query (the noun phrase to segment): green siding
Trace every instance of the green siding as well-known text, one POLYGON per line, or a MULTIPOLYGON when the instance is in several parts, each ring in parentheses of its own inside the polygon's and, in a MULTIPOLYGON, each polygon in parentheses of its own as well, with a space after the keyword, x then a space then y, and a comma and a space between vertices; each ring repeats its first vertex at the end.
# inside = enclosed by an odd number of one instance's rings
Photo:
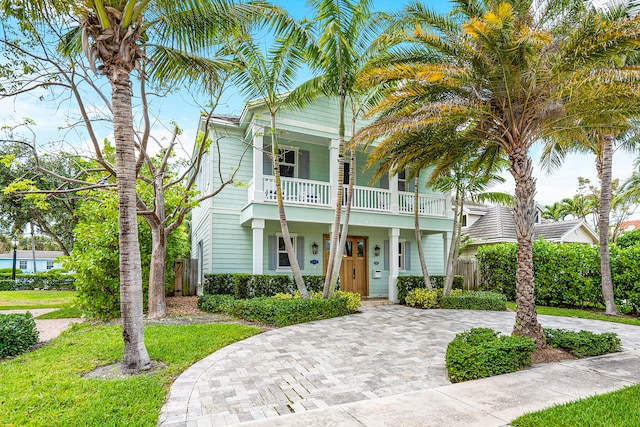
POLYGON ((250 227, 240 227, 238 224, 238 215, 232 215, 213 212, 213 236, 212 249, 214 255, 212 265, 212 273, 251 273, 252 269, 252 231, 250 227))

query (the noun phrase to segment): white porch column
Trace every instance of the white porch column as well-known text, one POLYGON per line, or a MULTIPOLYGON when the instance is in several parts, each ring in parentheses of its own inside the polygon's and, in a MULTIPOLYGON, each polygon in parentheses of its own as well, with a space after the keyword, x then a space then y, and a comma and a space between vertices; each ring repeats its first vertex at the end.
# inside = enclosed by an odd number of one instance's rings
POLYGON ((263 274, 264 256, 264 237, 265 219, 253 219, 252 222, 253 242, 252 247, 253 261, 252 274, 263 274))
POLYGON ((398 183, 398 175, 390 175, 389 177, 390 203, 391 214, 399 214, 399 206, 398 183))
POLYGON ((329 148, 329 166, 331 190, 330 197, 330 202, 332 206, 335 206, 338 188, 338 185, 342 185, 342 183, 338 183, 338 163, 339 139, 332 139, 329 148))
POLYGON ((399 252, 398 254, 400 230, 399 228, 390 228, 389 233, 389 291, 388 289, 389 300, 395 303, 399 302, 398 297, 397 284, 397 280, 399 273, 399 252))
POLYGON ((254 191, 249 195, 249 202, 264 202, 264 197, 263 178, 264 174, 263 167, 263 161, 264 137, 265 131, 263 127, 255 125, 253 125, 251 132, 252 133, 253 147, 253 176, 252 178, 253 184, 250 188, 254 191))

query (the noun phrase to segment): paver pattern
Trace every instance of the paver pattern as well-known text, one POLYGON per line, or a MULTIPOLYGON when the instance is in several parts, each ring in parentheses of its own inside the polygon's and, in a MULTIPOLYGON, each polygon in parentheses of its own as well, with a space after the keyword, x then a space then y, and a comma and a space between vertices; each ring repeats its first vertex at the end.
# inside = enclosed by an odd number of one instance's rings
MULTIPOLYGON (((450 310, 418 310, 396 305, 375 307, 363 307, 360 314, 272 330, 223 348, 190 367, 175 382, 160 415, 159 424, 166 427, 191 426, 221 426, 342 405, 346 403, 391 396, 449 385, 444 360, 447 345, 457 333, 475 327, 487 327, 509 334, 515 320, 515 313, 501 312, 450 310)), ((621 339, 625 350, 640 349, 639 327, 596 321, 539 315, 540 322, 547 327, 571 329, 588 329, 595 332, 615 331, 621 339)))

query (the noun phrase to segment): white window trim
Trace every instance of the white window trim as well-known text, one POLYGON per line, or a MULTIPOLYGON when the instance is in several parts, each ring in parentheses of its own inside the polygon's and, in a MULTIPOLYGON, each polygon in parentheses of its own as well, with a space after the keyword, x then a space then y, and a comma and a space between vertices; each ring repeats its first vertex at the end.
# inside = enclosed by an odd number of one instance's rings
MULTIPOLYGON (((276 243, 277 252, 276 257, 276 272, 292 272, 291 266, 280 266, 279 262, 280 260, 279 239, 284 237, 281 232, 276 234, 276 238, 278 239, 276 243)), ((294 250, 294 255, 297 256, 297 250, 298 252, 297 243, 297 239, 298 233, 290 233, 290 236, 294 250)), ((285 252, 286 254, 286 249, 285 252)))
POLYGON ((281 166, 286 165, 293 166, 294 174, 293 178, 298 178, 299 172, 299 147, 287 146, 280 145, 278 150, 286 152, 288 151, 294 153, 294 162, 293 164, 280 161, 279 164, 281 166))
POLYGON ((399 243, 398 252, 398 270, 403 272, 406 271, 406 259, 405 261, 406 254, 406 249, 405 251, 407 239, 401 239, 397 242, 399 243))
POLYGON ((24 260, 19 260, 18 263, 19 267, 17 267, 21 270, 26 270, 28 267, 28 262, 24 260))

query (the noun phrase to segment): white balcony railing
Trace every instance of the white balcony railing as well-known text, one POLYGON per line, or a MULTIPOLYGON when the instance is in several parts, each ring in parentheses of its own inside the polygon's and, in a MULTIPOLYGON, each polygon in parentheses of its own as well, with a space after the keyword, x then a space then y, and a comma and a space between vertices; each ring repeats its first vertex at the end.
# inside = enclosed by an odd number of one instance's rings
MULTIPOLYGON (((328 207, 332 206, 331 199, 331 188, 330 183, 325 182, 287 178, 281 178, 281 183, 284 203, 292 205, 302 205, 328 207)), ((390 190, 368 187, 354 186, 352 209, 362 211, 391 212, 393 194, 390 190)), ((420 195, 418 201, 419 215, 424 216, 446 217, 446 200, 444 196, 426 195, 420 195)), ((413 214, 413 205, 414 193, 397 192, 399 214, 413 214)), ((277 202, 274 177, 264 177, 263 181, 265 196, 264 200, 268 203, 273 203, 277 202)), ((346 201, 347 185, 344 188, 343 205, 346 201)))
MULTIPOLYGON (((330 194, 330 184, 325 182, 287 178, 281 178, 281 184, 284 204, 296 204, 318 206, 330 206, 331 199, 330 194)), ((264 181, 265 201, 277 202, 274 177, 264 177, 264 181)))

